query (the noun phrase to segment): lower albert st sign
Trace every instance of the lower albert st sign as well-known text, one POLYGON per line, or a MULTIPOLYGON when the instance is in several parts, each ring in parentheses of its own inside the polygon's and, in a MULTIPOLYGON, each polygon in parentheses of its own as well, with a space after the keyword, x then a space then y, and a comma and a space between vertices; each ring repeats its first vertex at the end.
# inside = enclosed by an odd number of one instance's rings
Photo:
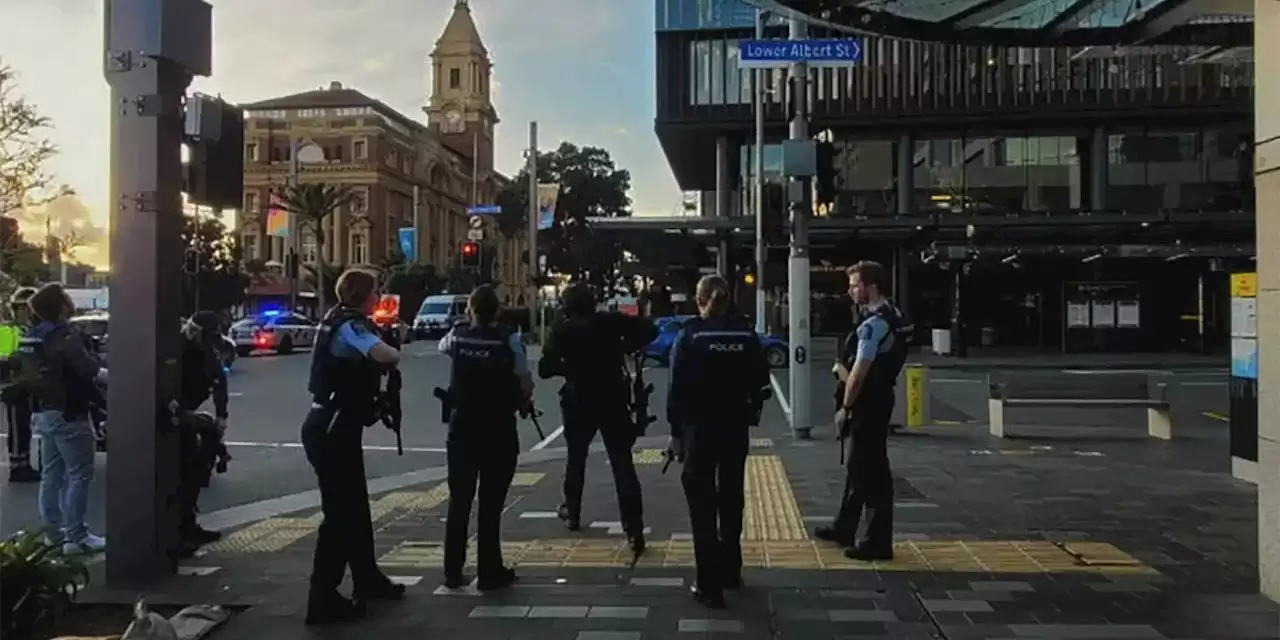
POLYGON ((739 42, 739 66, 746 68, 761 68, 784 67, 792 63, 803 62, 816 66, 854 66, 861 60, 861 42, 850 39, 840 40, 745 40, 739 42))

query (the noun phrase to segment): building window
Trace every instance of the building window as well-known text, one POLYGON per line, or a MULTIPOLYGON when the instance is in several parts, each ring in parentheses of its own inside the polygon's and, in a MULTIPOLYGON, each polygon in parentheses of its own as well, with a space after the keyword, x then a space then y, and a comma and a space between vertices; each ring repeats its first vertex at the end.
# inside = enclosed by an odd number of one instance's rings
POLYGON ((449 85, 451 89, 458 89, 461 85, 461 76, 460 69, 456 68, 452 68, 450 71, 450 76, 449 85))
POLYGON ((244 205, 244 212, 250 214, 260 214, 261 212, 259 204, 258 194, 255 192, 249 192, 245 194, 244 205))
POLYGON ((256 234, 245 234, 242 238, 242 259, 247 261, 260 259, 259 251, 258 238, 256 234))
POLYGON ((246 162, 256 162, 259 160, 258 155, 258 145, 254 142, 250 142, 245 145, 246 162))
POLYGON ((717 105, 750 104, 752 100, 752 70, 739 68, 739 40, 703 40, 690 43, 690 100, 692 105, 717 105))
POLYGON ((368 236, 364 230, 353 230, 349 237, 349 263, 353 265, 368 264, 368 236))
POLYGON ((341 162, 343 159, 343 147, 340 145, 334 145, 325 148, 325 160, 332 162, 341 162))
POLYGON ((363 160, 367 159, 367 145, 365 141, 361 140, 353 141, 353 157, 358 160, 363 160))
POLYGON ((308 230, 302 234, 300 251, 301 255, 301 262, 311 264, 317 262, 318 250, 317 237, 312 231, 308 230))

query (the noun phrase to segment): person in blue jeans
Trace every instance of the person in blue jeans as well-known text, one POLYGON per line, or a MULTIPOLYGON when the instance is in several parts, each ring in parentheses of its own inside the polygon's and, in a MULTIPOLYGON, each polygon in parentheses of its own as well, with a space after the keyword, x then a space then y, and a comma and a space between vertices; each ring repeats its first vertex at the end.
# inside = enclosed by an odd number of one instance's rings
POLYGON ((106 382, 106 373, 97 357, 89 352, 77 329, 68 323, 75 307, 60 283, 51 283, 40 288, 28 301, 36 325, 18 347, 24 361, 22 379, 37 403, 33 419, 33 431, 40 436, 41 475, 39 487, 39 510, 43 522, 52 529, 48 541, 52 545, 60 544, 64 556, 105 550, 106 539, 91 532, 85 522, 90 485, 94 476, 95 437, 89 418, 90 406, 99 396, 98 384, 106 382))

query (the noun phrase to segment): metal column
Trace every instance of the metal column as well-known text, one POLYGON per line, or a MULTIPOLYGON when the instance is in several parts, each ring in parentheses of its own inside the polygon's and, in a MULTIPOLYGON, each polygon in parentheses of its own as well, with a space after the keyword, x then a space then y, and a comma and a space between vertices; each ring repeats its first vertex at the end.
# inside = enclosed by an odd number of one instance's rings
POLYGON ((541 288, 539 284, 539 276, 537 250, 539 208, 538 203, 538 132, 537 122, 531 122, 529 130, 529 144, 526 169, 529 178, 528 191, 528 266, 532 289, 532 294, 529 299, 531 312, 530 317, 530 328, 534 335, 542 335, 539 331, 542 319, 541 288))
MULTIPOLYGON (((753 74, 753 103, 755 119, 755 139, 753 155, 753 198, 755 221, 755 276, 756 280, 755 313, 755 330, 762 333, 767 332, 765 274, 767 255, 766 240, 764 236, 764 163, 763 159, 764 147, 765 69, 754 69, 753 74)), ((757 40, 764 39, 766 12, 757 8, 755 19, 755 36, 757 40)))
MULTIPOLYGON (((716 139, 715 191, 714 198, 715 217, 721 218, 729 216, 730 200, 730 187, 732 183, 729 173, 729 158, 728 139, 722 136, 716 139)), ((728 245, 721 236, 721 232, 717 232, 717 243, 716 272, 723 277, 729 278, 728 245)))
POLYGON ((1094 211, 1101 211, 1106 209, 1106 192, 1108 181, 1108 138, 1105 128, 1097 127, 1092 132, 1090 140, 1089 166, 1085 168, 1089 173, 1089 208, 1094 211))
POLYGON ((897 206, 895 210, 897 214, 902 215, 910 214, 914 206, 914 141, 910 135, 900 136, 896 153, 897 206))
POLYGON ((183 96, 193 76, 210 74, 211 6, 199 0, 107 0, 105 14, 105 77, 111 88, 111 312, 130 320, 116 324, 112 350, 130 356, 113 361, 109 401, 112 413, 112 452, 107 474, 107 532, 110 543, 106 556, 106 578, 114 585, 151 581, 176 572, 176 563, 167 552, 178 544, 178 509, 175 501, 179 462, 177 433, 171 422, 170 404, 178 395, 180 288, 174 274, 181 274, 183 216, 181 146, 184 129, 183 96))
MULTIPOLYGON (((791 205, 791 234, 788 267, 789 301, 789 344, 791 351, 791 365, 788 372, 793 436, 798 439, 809 439, 812 426, 809 358, 811 337, 810 316, 810 268, 808 224, 812 211, 811 182, 804 178, 802 202, 791 205)), ((804 63, 793 63, 790 68, 792 97, 794 112, 790 125, 790 139, 797 140, 808 140, 808 66, 804 63)), ((807 23, 793 16, 789 23, 789 40, 805 40, 808 34, 807 23)))

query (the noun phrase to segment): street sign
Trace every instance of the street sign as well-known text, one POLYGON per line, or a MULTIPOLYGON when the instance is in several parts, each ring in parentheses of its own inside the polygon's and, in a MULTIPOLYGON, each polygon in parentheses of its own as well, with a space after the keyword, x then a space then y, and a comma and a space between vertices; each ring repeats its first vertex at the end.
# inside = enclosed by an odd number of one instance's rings
POLYGON ((468 229, 467 239, 471 241, 481 241, 484 237, 484 233, 482 229, 473 229, 468 229))
POLYGON ((417 233, 416 228, 410 227, 403 227, 398 230, 398 237, 400 250, 407 261, 412 262, 416 261, 417 233))
POLYGON ((839 40, 744 40, 739 42, 739 68, 783 68, 795 62, 804 62, 814 66, 824 67, 841 66, 854 66, 860 61, 862 53, 861 43, 857 40, 849 39, 839 40))
POLYGON ((484 225, 484 218, 477 216, 473 216, 469 218, 469 227, 472 229, 482 229, 484 225))
POLYGON ((467 208, 467 214, 472 216, 487 215, 494 215, 502 213, 502 207, 497 205, 478 205, 467 208))

